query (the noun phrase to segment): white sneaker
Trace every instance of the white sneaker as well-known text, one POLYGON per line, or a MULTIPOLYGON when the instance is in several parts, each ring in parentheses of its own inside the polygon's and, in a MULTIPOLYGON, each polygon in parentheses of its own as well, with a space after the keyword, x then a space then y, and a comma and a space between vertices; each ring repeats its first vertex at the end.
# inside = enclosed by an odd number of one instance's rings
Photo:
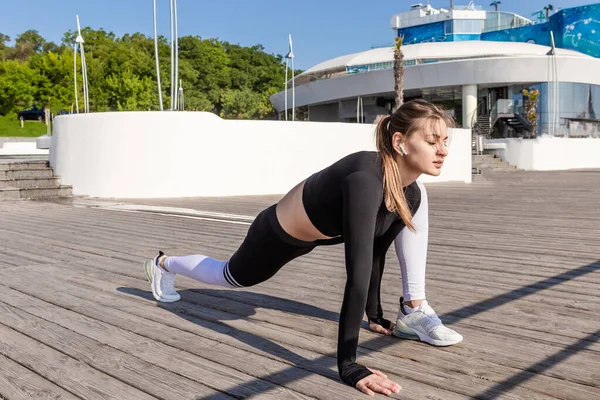
POLYGON ((177 302, 181 297, 176 291, 174 286, 176 275, 175 273, 168 272, 158 266, 158 262, 165 254, 160 250, 159 253, 155 258, 146 260, 143 265, 146 276, 151 285, 152 292, 155 299, 160 302, 177 302))
POLYGON ((403 300, 401 297, 400 302, 400 311, 393 334, 400 338, 415 340, 420 340, 436 346, 447 346, 459 343, 463 340, 463 337, 455 331, 444 326, 442 322, 425 299, 414 312, 406 315, 403 305, 403 300))

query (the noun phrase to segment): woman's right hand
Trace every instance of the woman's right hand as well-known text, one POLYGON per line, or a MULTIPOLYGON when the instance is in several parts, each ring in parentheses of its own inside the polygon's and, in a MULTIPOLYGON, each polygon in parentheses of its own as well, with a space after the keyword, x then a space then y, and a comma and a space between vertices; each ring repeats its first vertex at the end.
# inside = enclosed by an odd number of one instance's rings
POLYGON ((362 379, 356 384, 356 388, 364 393, 372 396, 376 393, 384 394, 389 396, 393 393, 397 393, 401 390, 401 386, 394 382, 388 379, 387 376, 380 371, 372 369, 368 369, 374 373, 362 379))

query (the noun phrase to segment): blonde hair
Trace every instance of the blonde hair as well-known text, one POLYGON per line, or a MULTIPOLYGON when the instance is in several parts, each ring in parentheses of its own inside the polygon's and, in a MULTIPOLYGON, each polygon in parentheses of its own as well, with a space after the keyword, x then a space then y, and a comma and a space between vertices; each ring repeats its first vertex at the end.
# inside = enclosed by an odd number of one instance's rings
POLYGON ((380 119, 376 128, 376 147, 382 158, 384 199, 387 207, 392 211, 398 213, 407 227, 414 233, 415 229, 412 221, 412 214, 405 196, 399 168, 395 160, 395 152, 392 141, 392 137, 395 132, 400 132, 407 138, 415 132, 421 130, 426 126, 430 127, 442 120, 449 128, 455 126, 455 121, 439 107, 424 100, 419 99, 406 102, 393 113, 380 119))

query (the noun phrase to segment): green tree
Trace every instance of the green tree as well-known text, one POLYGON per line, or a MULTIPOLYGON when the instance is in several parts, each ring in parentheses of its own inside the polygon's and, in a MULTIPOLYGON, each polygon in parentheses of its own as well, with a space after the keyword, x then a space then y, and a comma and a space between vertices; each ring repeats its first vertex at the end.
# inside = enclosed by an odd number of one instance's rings
POLYGON ((285 76, 285 70, 281 55, 276 56, 265 53, 263 46, 257 45, 250 47, 244 47, 227 43, 223 43, 230 59, 231 77, 231 89, 238 89, 249 88, 258 92, 263 92, 272 87, 280 88, 285 76))
POLYGON ((5 44, 11 40, 9 36, 4 34, 0 33, 0 60, 6 59, 5 58, 5 52, 6 52, 8 48, 9 47, 5 44))
MULTIPOLYGON (((0 114, 4 115, 14 113, 27 108, 31 107, 36 97, 36 89, 38 81, 38 75, 35 70, 31 69, 28 64, 13 60, 0 62, 0 114)), ((41 107, 45 104, 37 104, 41 107)))
POLYGON ((16 60, 25 61, 37 53, 43 50, 44 46, 46 43, 45 39, 35 30, 28 30, 16 37, 14 48, 9 51, 6 58, 16 60))
POLYGON ((106 89, 108 93, 108 104, 111 110, 125 111, 146 110, 146 111, 159 109, 157 101, 158 96, 154 90, 154 84, 149 77, 140 78, 129 70, 125 70, 120 74, 114 74, 106 78, 106 89))
MULTIPOLYGON (((179 76, 185 91, 185 109, 190 110, 210 111, 227 118, 271 118, 275 113, 268 99, 270 95, 280 91, 285 74, 282 56, 266 53, 261 45, 246 47, 214 39, 203 39, 197 36, 186 36, 179 39, 179 76)), ((121 38, 106 30, 83 27, 82 32, 84 40, 89 88, 90 109, 94 112, 125 110, 140 110, 159 109, 154 54, 154 39, 140 33, 125 34, 121 38)), ((73 47, 77 34, 73 31, 65 32, 60 46, 47 41, 34 30, 29 30, 18 36, 13 47, 7 46, 8 36, 0 34, 0 60, 12 60, 7 64, 2 63, 0 105, 0 114, 12 113, 36 103, 40 106, 49 105, 53 111, 74 108, 73 65, 73 47)), ((169 107, 170 77, 170 46, 162 35, 158 40, 159 56, 164 106, 169 107)), ((77 58, 79 109, 83 108, 81 61, 78 53, 77 58)))
POLYGON ((185 82, 187 87, 191 86, 196 90, 203 93, 208 100, 214 105, 219 104, 223 91, 230 87, 230 75, 229 58, 222 43, 215 39, 207 40, 203 40, 196 36, 187 36, 179 39, 179 44, 180 66, 182 60, 190 67, 184 74, 180 74, 181 79, 185 82))
MULTIPOLYGON (((38 75, 38 79, 36 95, 36 100, 46 104, 50 107, 51 111, 55 113, 62 109, 66 109, 75 108, 74 102, 73 73, 73 53, 71 49, 68 49, 60 54, 52 52, 42 53, 31 58, 30 64, 31 68, 35 70, 38 75)), ((79 76, 78 88, 82 88, 81 76, 79 76)))
POLYGON ((247 89, 239 90, 235 90, 229 89, 222 96, 221 102, 223 107, 220 116, 224 118, 233 119, 258 119, 263 118, 269 114, 271 110, 271 106, 267 104, 268 100, 260 94, 247 89))
POLYGON ((35 30, 28 30, 23 33, 17 36, 15 42, 15 46, 30 46, 34 52, 38 52, 42 50, 46 42, 44 38, 35 30))

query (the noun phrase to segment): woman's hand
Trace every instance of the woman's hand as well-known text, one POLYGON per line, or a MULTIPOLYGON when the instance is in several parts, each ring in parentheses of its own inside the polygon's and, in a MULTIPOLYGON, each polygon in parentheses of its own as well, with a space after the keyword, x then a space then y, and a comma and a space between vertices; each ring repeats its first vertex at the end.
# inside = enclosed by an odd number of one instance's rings
POLYGON ((394 324, 391 324, 390 329, 387 329, 380 324, 377 323, 372 321, 369 321, 369 327, 370 331, 386 335, 392 335, 392 331, 394 327, 394 324))
POLYGON ((384 394, 389 396, 393 393, 398 393, 401 388, 398 384, 386 378, 388 377, 380 371, 372 369, 368 369, 374 373, 360 380, 356 385, 357 389, 368 395, 374 395, 375 393, 379 393, 384 394))

